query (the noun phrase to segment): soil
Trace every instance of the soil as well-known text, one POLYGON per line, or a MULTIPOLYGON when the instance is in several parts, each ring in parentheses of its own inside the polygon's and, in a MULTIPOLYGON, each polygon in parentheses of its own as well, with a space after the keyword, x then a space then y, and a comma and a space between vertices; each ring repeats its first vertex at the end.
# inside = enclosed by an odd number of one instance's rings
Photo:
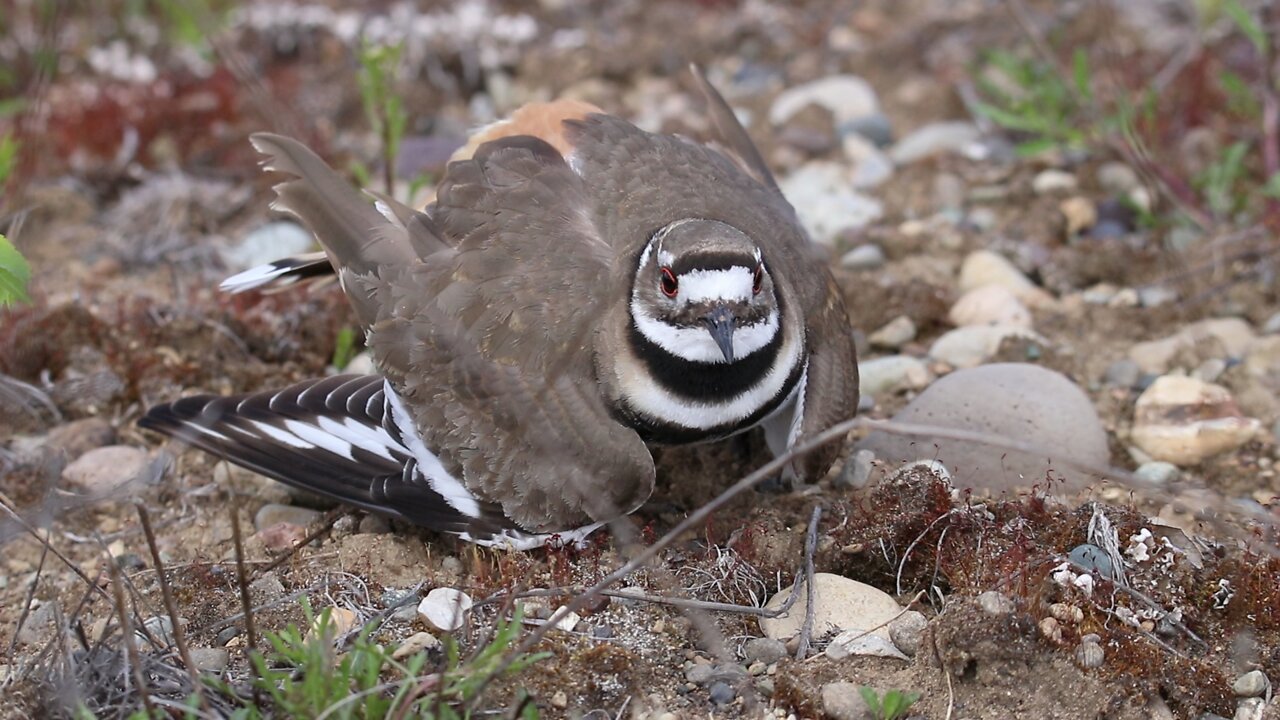
MULTIPOLYGON (((0 372, 37 390, 0 390, 0 498, 24 519, 0 518, 0 646, 13 650, 0 664, 1 717, 66 716, 54 697, 75 693, 111 718, 113 692, 57 675, 85 661, 78 640, 96 643, 113 611, 104 551, 120 569, 141 618, 166 616, 135 503, 147 508, 191 646, 230 649, 229 678, 248 674, 232 518, 243 528, 259 633, 304 621, 297 597, 371 617, 400 592, 455 586, 479 600, 515 590, 560 588, 552 608, 618 566, 630 548, 602 533, 585 547, 515 553, 486 550, 397 522, 384 527, 344 508, 319 538, 283 559, 253 527, 264 503, 316 503, 192 450, 166 446, 134 425, 146 408, 187 394, 258 391, 329 372, 339 335, 354 319, 335 287, 226 297, 214 289, 228 271, 221 252, 270 218, 271 191, 245 138, 267 127, 300 135, 341 166, 356 159, 376 169, 377 138, 366 128, 351 48, 329 29, 242 21, 220 35, 210 72, 191 72, 187 49, 163 40, 148 45, 111 11, 68 11, 55 41, 69 59, 41 92, 46 131, 28 134, 18 180, 8 183, 0 225, 33 265, 32 303, 0 311, 0 372), (62 481, 61 468, 88 449, 109 443, 146 448, 154 470, 107 494, 86 493, 62 481), (121 37, 153 63, 160 80, 127 83, 90 70, 88 51, 121 37), (137 129, 137 147, 124 164, 114 124, 137 129)), ((836 483, 839 467, 815 486, 748 491, 624 583, 658 594, 757 607, 804 569, 807 519, 822 506, 814 568, 871 584, 924 612, 930 621, 921 650, 908 662, 873 657, 785 659, 739 681, 727 704, 685 677, 693 663, 741 663, 744 642, 761 634, 753 616, 613 600, 541 645, 550 657, 490 688, 484 707, 502 711, 525 689, 544 717, 821 717, 823 686, 836 680, 921 694, 909 715, 924 718, 1192 718, 1236 713, 1232 681, 1251 668, 1280 681, 1280 557, 1270 552, 1266 526, 1192 516, 1197 488, 1240 499, 1280 492, 1269 437, 1189 469, 1178 498, 1108 485, 1066 500, 1032 489, 986 500, 956 492, 923 469, 862 489, 836 483), (1102 580, 1089 596, 1054 579, 1064 556, 1085 541, 1095 512, 1104 513, 1124 539, 1163 517, 1171 543, 1129 569, 1133 596, 1102 580), (1089 633, 1098 635, 1106 660, 1083 668, 1076 653, 1089 633), (975 598, 992 589, 1013 600, 1013 612, 992 615, 975 598), (1078 609, 1052 633, 1041 624, 1061 606, 1078 609), (1159 623, 1160 611, 1177 607, 1182 623, 1159 623)), ((409 134, 431 149, 414 161, 435 171, 487 102, 500 113, 527 99, 573 95, 669 131, 705 131, 686 63, 758 78, 764 92, 734 101, 752 114, 751 130, 779 174, 840 152, 808 154, 780 142, 766 119, 769 99, 784 87, 832 74, 855 73, 875 87, 895 134, 966 114, 961 88, 983 48, 1026 49, 1026 36, 999 2, 580 2, 484 3, 495 12, 526 13, 537 22, 537 39, 521 43, 435 35, 422 46, 421 72, 396 86, 411 114, 409 134), (486 52, 502 58, 484 78, 476 64, 486 52)), ((900 168, 871 194, 885 205, 882 217, 831 248, 832 266, 858 331, 867 333, 904 314, 915 321, 920 335, 902 351, 920 356, 946 329, 959 264, 968 252, 989 247, 1018 259, 1048 254, 1049 262, 1024 263, 1032 278, 1060 295, 1104 282, 1137 289, 1196 266, 1203 258, 1168 251, 1158 230, 1135 232, 1128 241, 1067 242, 1056 200, 1030 190, 1044 158, 1000 163, 949 155, 900 168), (943 173, 1008 190, 987 204, 995 225, 921 234, 903 229, 936 213, 935 181, 943 173), (868 240, 883 246, 889 263, 878 271, 840 268, 841 251, 868 240)), ((1154 308, 1059 304, 1035 313, 1035 328, 1052 346, 1035 361, 1066 374, 1087 390, 1112 437, 1113 465, 1134 468, 1125 443, 1138 391, 1105 386, 1102 375, 1137 342, 1168 336, 1199 318, 1236 314, 1260 328, 1277 310, 1274 285, 1248 261, 1178 278, 1184 300, 1154 308)), ((768 457, 760 437, 658 453, 660 488, 635 517, 639 540, 653 540, 768 457)), ((1094 14, 1029 2, 1038 22, 1065 48, 1105 25, 1112 44, 1142 46, 1144 31, 1115 20, 1100 2, 1094 14)), ((1275 389, 1228 367, 1220 382, 1232 388, 1247 415, 1277 420, 1275 389)), ((501 602, 477 610, 461 641, 466 650, 484 636, 501 602)), ((421 620, 394 616, 374 636, 395 643, 422 629, 421 620)), ((1101 152, 1060 163, 1085 180, 1110 155, 1101 152)), ((889 418, 915 395, 880 397, 869 415, 889 418)), ((1082 179, 1081 193, 1102 200, 1103 190, 1082 179)), ((426 12, 451 13, 450 3, 424 3, 426 12)))

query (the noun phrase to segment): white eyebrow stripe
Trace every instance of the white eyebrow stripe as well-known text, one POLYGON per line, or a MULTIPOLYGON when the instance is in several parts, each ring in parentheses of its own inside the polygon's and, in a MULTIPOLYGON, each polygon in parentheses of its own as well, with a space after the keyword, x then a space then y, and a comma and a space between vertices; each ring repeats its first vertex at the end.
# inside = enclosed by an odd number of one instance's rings
POLYGON ((753 293, 753 271, 743 266, 734 266, 726 269, 710 270, 691 270, 679 275, 679 288, 677 300, 687 303, 699 302, 711 300, 740 301, 749 301, 753 293))

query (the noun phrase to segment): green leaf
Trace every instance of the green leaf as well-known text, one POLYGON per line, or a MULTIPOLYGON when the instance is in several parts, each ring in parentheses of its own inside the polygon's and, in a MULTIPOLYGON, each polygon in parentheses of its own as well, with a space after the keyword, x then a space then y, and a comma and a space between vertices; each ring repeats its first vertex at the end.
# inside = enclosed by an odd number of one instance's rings
POLYGON ((860 686, 858 690, 864 702, 876 717, 883 717, 881 700, 875 689, 865 686, 860 686))
POLYGON ((1077 48, 1073 54, 1073 76, 1077 91, 1081 97, 1088 101, 1093 98, 1092 77, 1088 55, 1084 48, 1077 48))
POLYGON ((1277 172, 1268 179, 1262 188, 1262 192, 1266 197, 1274 199, 1280 199, 1280 172, 1277 172))
POLYGON ((30 267, 26 260, 21 254, 7 239, 4 235, 0 234, 0 307, 8 306, 12 304, 30 302, 27 290, 31 272, 30 267))
POLYGON ((1269 44, 1266 33, 1256 18, 1237 0, 1226 0, 1222 9, 1238 28, 1252 43, 1260 54, 1264 55, 1268 53, 1269 44))
POLYGON ((346 368, 356 354, 356 333, 351 327, 343 327, 337 333, 332 363, 339 371, 346 368))

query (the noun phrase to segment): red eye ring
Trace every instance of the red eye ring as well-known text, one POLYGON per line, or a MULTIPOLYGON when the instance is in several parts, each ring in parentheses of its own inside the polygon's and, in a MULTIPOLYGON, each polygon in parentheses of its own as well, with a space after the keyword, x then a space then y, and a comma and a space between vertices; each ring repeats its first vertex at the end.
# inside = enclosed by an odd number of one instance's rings
POLYGON ((754 271, 753 280, 752 292, 757 295, 761 292, 763 287, 764 273, 763 264, 759 263, 754 271))
POLYGON ((676 297, 678 290, 678 280, 669 267, 661 267, 660 288, 666 297, 676 297))

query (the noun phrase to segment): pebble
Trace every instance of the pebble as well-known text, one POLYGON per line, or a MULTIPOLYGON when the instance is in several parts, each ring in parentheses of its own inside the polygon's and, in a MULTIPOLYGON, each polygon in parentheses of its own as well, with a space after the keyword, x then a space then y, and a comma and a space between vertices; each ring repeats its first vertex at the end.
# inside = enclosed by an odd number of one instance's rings
POLYGON ((1058 208, 1064 219, 1067 239, 1073 238, 1095 226, 1098 221, 1098 212, 1094 203, 1086 197, 1074 196, 1064 200, 1059 204, 1058 208))
POLYGON ((1138 301, 1141 306, 1149 308, 1162 306, 1174 302, 1180 298, 1176 290, 1162 285, 1153 285, 1151 286, 1145 286, 1137 289, 1138 301))
POLYGON ((959 279, 960 291, 965 292, 988 285, 997 285, 1005 288, 1030 307, 1042 307, 1052 302, 1051 296, 1044 290, 1038 287, 1008 260, 998 253, 986 250, 980 250, 969 254, 962 262, 959 279))
POLYGON ((894 355, 865 361, 859 363, 859 387, 862 397, 872 397, 907 390, 917 390, 928 386, 933 378, 926 364, 920 359, 905 355, 894 355))
POLYGON ((115 429, 104 419, 97 417, 91 417, 70 422, 52 429, 45 440, 45 445, 53 449, 62 451, 68 458, 77 458, 94 449, 109 445, 117 440, 115 429))
POLYGON ((455 632, 464 626, 467 614, 473 604, 472 599, 466 594, 454 588, 441 587, 431 590, 419 604, 417 609, 419 615, 429 627, 445 632, 455 632))
POLYGON ((779 186, 787 200, 793 205, 802 224, 814 242, 827 246, 833 246, 837 236, 846 231, 861 228, 880 218, 883 213, 883 206, 879 201, 852 190, 846 169, 836 164, 828 162, 809 162, 780 181, 779 186))
POLYGON ((315 510, 290 505, 272 504, 266 504, 255 514, 254 523, 256 530, 262 531, 280 524, 287 524, 305 528, 323 518, 323 513, 315 510))
POLYGON ((923 614, 917 611, 908 611, 889 623, 889 629, 890 637, 896 647, 906 655, 914 657, 920 648, 924 633, 928 625, 928 621, 923 614))
POLYGON ((1239 701, 1233 720, 1264 720, 1266 708, 1266 702, 1261 698, 1247 698, 1239 701))
POLYGON ((566 606, 560 606, 552 615, 548 621, 555 628, 567 632, 572 632, 581 620, 580 614, 574 612, 568 611, 566 606))
POLYGON ((121 445, 113 445, 89 450, 63 469, 62 479, 89 494, 104 494, 117 490, 123 485, 141 475, 147 465, 148 457, 146 452, 136 447, 121 445))
POLYGON ((562 710, 568 707, 568 696, 563 690, 558 690, 551 696, 550 703, 554 708, 562 710))
MULTIPOLYGON (((881 626, 899 613, 901 608, 893 597, 874 587, 842 576, 828 573, 816 573, 815 578, 815 616, 814 635, 819 636, 831 631, 864 630, 879 626, 873 633, 889 641, 888 627, 881 626)), ((759 623, 765 636, 779 640, 790 638, 798 632, 805 617, 808 600, 805 583, 800 583, 799 597, 788 613, 776 618, 760 618, 759 623)), ((786 588, 773 596, 766 605, 767 610, 780 608, 791 594, 791 588, 786 588)))
POLYGON ((250 231, 235 245, 222 250, 221 255, 225 265, 230 269, 238 271, 269 263, 278 259, 307 252, 314 248, 315 240, 311 233, 296 222, 281 220, 266 223, 250 231))
POLYGON ((841 140, 841 148, 846 158, 852 166, 852 171, 849 176, 850 185, 855 189, 864 190, 874 188, 882 184, 892 176, 895 168, 892 162, 875 144, 858 134, 848 134, 841 140))
POLYGON ((973 124, 961 121, 944 121, 924 125, 902 138, 889 149, 888 154, 891 160, 899 165, 905 165, 942 154, 962 152, 981 141, 981 131, 973 124))
POLYGON ((409 637, 393 651, 392 658, 398 660, 417 655, 425 651, 429 652, 441 648, 442 644, 440 640, 430 633, 424 632, 417 632, 409 637))
POLYGON ((732 702, 736 699, 737 693, 731 685, 722 681, 717 681, 710 686, 709 691, 709 698, 717 705, 726 705, 732 702))
POLYGON ((1123 359, 1111 363, 1104 372, 1103 379, 1104 384, 1111 387, 1130 388, 1136 387, 1142 376, 1142 371, 1136 362, 1128 359, 1123 359))
POLYGON ((266 549, 274 553, 281 553, 293 549, 305 539, 307 535, 306 527, 284 522, 267 526, 255 533, 256 537, 261 540, 266 549))
POLYGON ((829 110, 836 124, 843 125, 879 113, 880 107, 877 95, 871 85, 863 78, 853 75, 833 75, 786 89, 775 97, 769 109, 769 122, 776 127, 785 123, 809 105, 815 104, 829 110))
POLYGON ((1134 472, 1134 476, 1147 483, 1157 486, 1165 486, 1177 480, 1181 473, 1177 466, 1167 462, 1157 461, 1142 463, 1134 472))
POLYGON ((1059 621, 1052 617, 1044 617, 1038 624, 1038 628, 1043 636, 1053 642, 1057 643, 1062 641, 1063 637, 1063 633, 1059 621))
POLYGON ((859 685, 851 682, 834 682, 823 685, 821 692, 823 711, 827 717, 833 720, 875 720, 876 716, 862 697, 859 685))
POLYGON ((866 486, 874 466, 875 456, 871 450, 862 449, 854 451, 845 463, 839 474, 833 481, 833 487, 844 489, 858 489, 866 486))
POLYGON ((894 137, 894 131, 892 123, 887 116, 880 112, 874 112, 848 122, 837 122, 837 131, 843 138, 860 137, 868 141, 878 148, 885 148, 892 144, 894 137))
MULTIPOLYGON (((329 610, 329 629, 335 638, 344 635, 355 628, 360 620, 356 612, 344 607, 332 606, 329 610)), ((318 613, 310 628, 311 633, 318 633, 321 627, 321 617, 318 613)))
POLYGON ((886 258, 883 249, 878 245, 870 243, 855 247, 843 255, 840 262, 842 267, 854 270, 871 270, 880 268, 885 264, 886 258))
POLYGON ((1176 356, 1187 350, 1192 350, 1206 341, 1217 341, 1226 357, 1243 357, 1255 342, 1256 336, 1248 323, 1240 318, 1215 318, 1189 324, 1175 334, 1156 340, 1136 344, 1130 348, 1129 355, 1145 372, 1159 374, 1167 372, 1176 356))
POLYGON ((219 674, 228 667, 230 659, 229 651, 222 647, 214 648, 197 648, 189 649, 190 658, 197 669, 204 672, 219 674))
POLYGON ((1125 163, 1114 161, 1103 163, 1098 169, 1096 176, 1098 184, 1110 195, 1124 195, 1133 190, 1141 187, 1141 182, 1136 172, 1125 163))
POLYGON ((1237 697, 1259 697, 1265 694, 1270 687, 1269 678, 1260 670, 1253 670, 1238 677, 1232 685, 1232 690, 1237 697))
POLYGON ((1010 614, 1015 610, 1015 606, 1012 600, 998 591, 990 590, 982 593, 977 597, 977 601, 982 610, 989 615, 997 616, 1010 614))
POLYGON ((1068 457, 1079 462, 1106 465, 1110 458, 1107 434, 1089 397, 1065 376, 1035 365, 1019 363, 1000 363, 954 372, 933 383, 893 418, 896 422, 926 424, 979 433, 996 438, 1012 438, 1053 451, 1055 456, 995 449, 984 444, 933 437, 901 437, 873 431, 856 448, 873 450, 877 459, 891 465, 917 460, 922 454, 940 459, 947 467, 958 469, 954 479, 958 486, 988 488, 994 491, 1016 488, 1042 482, 1050 469, 1067 484, 1079 487, 1091 481, 1088 475, 1054 463, 1052 459, 1068 457))
POLYGON ((973 368, 988 362, 996 356, 1005 340, 1011 338, 1022 338, 1038 344, 1047 345, 1047 340, 1036 333, 1024 327, 1005 325, 972 325, 953 329, 935 340, 929 351, 930 357, 947 363, 955 368, 973 368))
POLYGON ((1280 313, 1276 313, 1269 317, 1262 326, 1262 333, 1268 335, 1280 334, 1280 313))
POLYGON ((891 640, 878 635, 868 634, 860 630, 845 630, 831 640, 824 652, 829 659, 839 661, 852 656, 877 657, 884 657, 909 661, 909 657, 896 647, 891 640))
POLYGON ((1096 638, 1096 635, 1091 634, 1085 636, 1082 640, 1080 645, 1077 649, 1075 655, 1077 663, 1084 669, 1095 669, 1102 666, 1105 658, 1105 653, 1103 649, 1096 639, 1092 640, 1088 638, 1096 638))
POLYGON ((1114 569, 1111 559, 1105 550, 1093 544, 1085 543, 1073 548, 1068 555, 1068 560, 1088 572, 1097 574, 1105 578, 1114 578, 1114 569))
POLYGON ((686 681, 698 685, 702 685, 710 682, 715 673, 715 667, 707 662, 703 664, 695 664, 685 670, 686 681))
POLYGON ((948 314, 949 321, 958 327, 992 325, 1000 325, 1027 328, 1032 327, 1032 317, 1030 312, 1012 291, 1000 285, 985 285, 968 291, 952 306, 948 314))
POLYGON ((1228 390, 1221 386, 1184 376, 1166 375, 1157 378, 1139 397, 1135 406, 1133 427, 1130 436, 1135 445, 1152 458, 1181 466, 1194 465, 1212 456, 1238 448, 1255 437, 1263 427, 1259 420, 1243 416, 1228 390))
POLYGON ((745 643, 743 650, 744 659, 750 663, 761 662, 767 665, 775 663, 787 657, 787 652, 784 644, 779 640, 772 638, 753 638, 745 643))
POLYGON ((360 519, 357 529, 360 534, 385 534, 391 532, 391 527, 387 518, 377 514, 369 514, 360 519))
POLYGON ((1076 190, 1078 186, 1078 181, 1075 175, 1069 172, 1056 169, 1046 169, 1037 174, 1033 179, 1032 188, 1036 194, 1045 195, 1063 192, 1070 192, 1076 190))
POLYGON ((252 597, 257 603, 261 603, 280 598, 285 594, 285 588, 277 575, 272 571, 249 583, 249 588, 252 597))
POLYGON ((903 315, 895 318, 869 335, 868 340, 873 346, 892 349, 897 349, 916 338, 917 330, 916 326, 910 317, 903 315))

